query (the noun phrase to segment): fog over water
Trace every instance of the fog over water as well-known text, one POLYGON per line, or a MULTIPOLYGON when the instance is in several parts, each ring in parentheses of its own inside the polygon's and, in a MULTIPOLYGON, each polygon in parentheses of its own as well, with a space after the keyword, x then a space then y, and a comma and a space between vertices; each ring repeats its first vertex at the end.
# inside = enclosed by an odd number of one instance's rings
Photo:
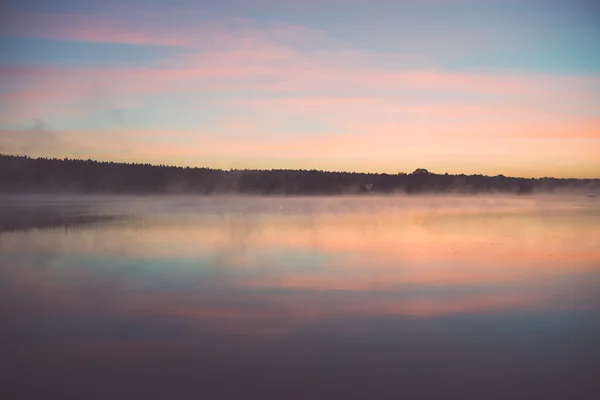
POLYGON ((0 205, 0 398, 104 399, 108 398, 335 399, 461 398, 466 399, 599 399, 600 347, 600 198, 581 196, 460 196, 320 197, 2 196, 0 205))

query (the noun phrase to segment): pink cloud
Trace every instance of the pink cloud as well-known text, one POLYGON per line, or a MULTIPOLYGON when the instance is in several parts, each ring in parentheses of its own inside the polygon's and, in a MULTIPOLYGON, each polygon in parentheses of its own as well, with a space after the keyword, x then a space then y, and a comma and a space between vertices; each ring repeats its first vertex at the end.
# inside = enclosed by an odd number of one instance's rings
MULTIPOLYGON (((346 98, 365 99, 376 108, 392 110, 387 99, 391 98, 400 103, 428 102, 431 96, 435 104, 450 109, 457 106, 457 100, 439 101, 439 95, 474 96, 488 96, 486 101, 497 105, 499 111, 511 105, 519 113, 517 106, 548 112, 571 112, 578 109, 593 111, 591 105, 600 91, 600 80, 593 78, 558 78, 503 74, 462 74, 428 70, 393 71, 352 69, 340 59, 331 64, 287 50, 266 52, 241 50, 209 53, 202 56, 169 61, 154 67, 118 69, 5 68, 0 70, 0 80, 11 82, 16 89, 0 94, 8 102, 19 102, 21 98, 38 99, 38 103, 48 99, 78 102, 97 87, 117 97, 139 97, 151 94, 157 96, 181 93, 218 93, 222 96, 234 96, 241 91, 251 92, 256 96, 290 93, 301 98, 297 100, 273 99, 273 107, 281 109, 288 102, 290 107, 301 106, 306 110, 314 110, 315 105, 324 108, 364 108, 365 103, 354 102, 352 106, 346 98), (415 100, 415 93, 425 96, 423 100, 415 100)), ((469 103, 474 100, 461 100, 460 108, 470 107, 475 111, 480 105, 469 103)), ((261 100, 265 105, 272 100, 261 100)))
POLYGON ((145 67, 85 69, 38 67, 34 68, 0 68, 0 80, 9 82, 18 89, 9 93, 9 101, 18 101, 18 92, 26 93, 29 97, 61 99, 76 102, 94 86, 119 96, 140 96, 195 92, 199 93, 216 92, 222 94, 249 90, 258 96, 292 93, 296 96, 363 97, 394 96, 408 102, 414 101, 415 92, 423 96, 446 96, 450 105, 454 102, 449 96, 487 96, 488 101, 516 104, 515 102, 538 104, 542 107, 559 108, 587 107, 600 99, 600 78, 541 76, 508 71, 449 72, 430 68, 414 68, 414 55, 393 56, 403 67, 398 69, 384 68, 391 55, 372 54, 349 50, 336 43, 333 50, 323 50, 319 42, 333 43, 321 32, 295 25, 279 25, 260 29, 248 20, 202 21, 177 27, 169 26, 168 21, 159 23, 156 13, 149 13, 146 20, 143 13, 132 19, 103 18, 87 15, 19 15, 0 32, 33 36, 46 35, 75 40, 117 43, 135 43, 189 46, 203 51, 164 60, 145 67), (309 52, 299 51, 295 46, 307 42, 316 48, 309 52))
POLYGON ((9 23, 5 24, 0 29, 0 34, 27 37, 90 42, 95 43, 119 43, 126 44, 183 46, 189 43, 189 39, 174 31, 153 31, 147 27, 136 27, 127 22, 114 18, 98 18, 91 15, 81 14, 12 14, 9 23))
POLYGON ((0 26, 0 35, 4 35, 96 43, 104 43, 142 45, 171 46, 206 50, 216 48, 240 48, 255 49, 259 41, 263 46, 270 41, 270 46, 282 42, 290 44, 316 43, 324 38, 323 32, 306 27, 287 23, 276 24, 266 28, 258 28, 251 20, 244 18, 223 18, 219 20, 209 20, 199 17, 193 18, 187 13, 170 11, 166 14, 155 11, 130 10, 125 16, 94 14, 67 14, 13 13, 7 23, 0 26))
MULTIPOLYGON (((188 114, 208 103, 223 116, 210 130, 199 123, 197 130, 179 134, 179 144, 159 145, 143 141, 144 135, 133 127, 128 133, 140 141, 136 154, 112 148, 101 141, 87 141, 68 151, 74 154, 85 152, 124 160, 142 158, 149 161, 182 160, 194 164, 198 155, 218 167, 309 166, 347 170, 353 162, 357 169, 362 160, 377 155, 377 170, 387 170, 400 153, 406 156, 405 165, 466 160, 522 165, 546 162, 563 164, 580 156, 588 164, 586 174, 598 167, 591 164, 600 134, 597 105, 600 100, 600 77, 534 75, 517 71, 491 70, 452 72, 423 66, 415 55, 394 56, 349 50, 317 31, 291 24, 258 29, 251 21, 201 21, 193 31, 188 26, 174 30, 165 23, 152 28, 152 22, 105 21, 89 16, 46 16, 22 19, 1 28, 3 33, 46 35, 74 40, 175 45, 188 47, 190 52, 141 67, 112 68, 64 68, 40 66, 34 68, 0 67, 1 92, 0 125, 24 125, 36 118, 87 116, 105 106, 95 100, 101 94, 120 107, 152 108, 155 100, 184 98, 188 114), (303 137, 296 132, 303 129, 310 131, 303 137), (319 128, 303 128, 312 124, 319 128)), ((171 132, 147 132, 148 136, 156 135, 167 142, 171 132)), ((102 137, 105 133, 82 129, 86 137, 102 137)))

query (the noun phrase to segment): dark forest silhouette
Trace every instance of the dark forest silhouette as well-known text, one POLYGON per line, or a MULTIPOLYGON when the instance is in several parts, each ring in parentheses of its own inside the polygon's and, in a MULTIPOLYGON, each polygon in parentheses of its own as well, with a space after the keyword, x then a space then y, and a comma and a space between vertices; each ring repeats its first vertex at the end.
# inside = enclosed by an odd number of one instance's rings
POLYGON ((536 192, 570 191, 575 190, 596 193, 600 190, 600 179, 517 178, 502 176, 436 174, 423 169, 418 169, 411 173, 387 174, 383 173, 330 172, 318 170, 226 170, 129 163, 101 162, 89 160, 35 158, 0 154, 0 192, 55 192, 152 194, 169 193, 222 194, 231 193, 277 195, 323 195, 373 193, 442 193, 446 192, 477 193, 507 192, 521 194, 536 192))

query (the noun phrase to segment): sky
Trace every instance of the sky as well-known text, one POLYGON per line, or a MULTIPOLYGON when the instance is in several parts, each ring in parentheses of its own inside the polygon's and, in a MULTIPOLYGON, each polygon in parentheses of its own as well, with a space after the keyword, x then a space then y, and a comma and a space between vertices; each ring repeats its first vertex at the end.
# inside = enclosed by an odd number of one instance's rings
POLYGON ((600 177, 600 3, 592 0, 190 0, 120 0, 9 0, 0 6, 0 153, 222 168, 293 168, 396 173, 425 168, 433 172, 500 174, 517 176, 600 177))

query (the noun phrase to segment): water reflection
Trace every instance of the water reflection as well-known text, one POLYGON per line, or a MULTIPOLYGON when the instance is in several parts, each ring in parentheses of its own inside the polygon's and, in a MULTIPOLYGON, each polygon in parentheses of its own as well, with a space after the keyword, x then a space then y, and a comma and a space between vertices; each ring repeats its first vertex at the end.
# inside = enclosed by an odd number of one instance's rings
POLYGON ((15 377, 9 386, 12 392, 35 396, 45 391, 78 397, 88 384, 98 385, 98 374, 111 372, 114 381, 97 395, 104 399, 111 390, 127 390, 150 397, 202 394, 224 398, 296 398, 398 398, 398 392, 439 396, 449 390, 463 398, 528 398, 580 391, 581 398, 589 398, 600 389, 593 376, 599 371, 600 319, 600 207, 594 200, 565 198, 421 198, 269 199, 127 198, 47 199, 18 206, 51 213, 64 229, 32 229, 33 222, 0 231, 0 316, 12 322, 0 330, 9 370, 15 377), (163 377, 164 390, 145 391, 144 377, 163 377), (83 386, 68 388, 53 381, 74 374, 83 386), (100 220, 69 224, 64 216, 75 213, 100 220), (560 377, 563 385, 549 385, 547 381, 560 377), (19 386, 29 381, 34 383, 28 391, 19 386), (129 373, 130 381, 115 375, 129 373))

